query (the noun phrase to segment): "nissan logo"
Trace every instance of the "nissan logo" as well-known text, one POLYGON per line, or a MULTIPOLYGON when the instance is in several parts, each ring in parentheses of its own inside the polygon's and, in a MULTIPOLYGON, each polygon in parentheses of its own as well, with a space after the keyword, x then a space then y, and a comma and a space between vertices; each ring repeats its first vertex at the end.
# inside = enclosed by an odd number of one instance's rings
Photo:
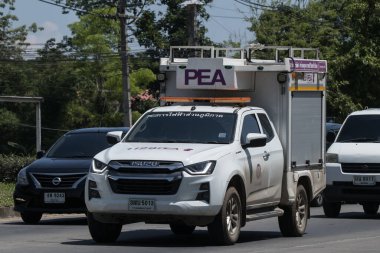
POLYGON ((62 181, 60 177, 56 177, 52 179, 52 183, 54 186, 58 186, 62 181))

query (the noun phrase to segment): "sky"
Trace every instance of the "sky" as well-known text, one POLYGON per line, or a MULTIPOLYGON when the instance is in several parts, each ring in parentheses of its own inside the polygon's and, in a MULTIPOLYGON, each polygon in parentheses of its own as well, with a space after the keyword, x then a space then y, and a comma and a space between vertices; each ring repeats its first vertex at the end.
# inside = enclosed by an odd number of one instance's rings
MULTIPOLYGON (((45 30, 35 33, 31 33, 28 37, 28 42, 35 47, 39 47, 51 38, 56 38, 56 41, 60 41, 64 35, 72 35, 67 25, 79 20, 73 11, 68 14, 62 14, 61 8, 36 0, 16 0, 15 5, 16 9, 14 13, 20 20, 14 24, 19 25, 28 25, 34 22, 45 30)), ((239 4, 232 0, 215 0, 206 8, 211 17, 205 25, 209 29, 207 34, 214 42, 222 42, 230 38, 234 41, 241 41, 245 45, 254 38, 253 34, 247 30, 250 24, 244 20, 244 16, 249 15, 249 11, 247 7, 239 4)), ((138 42, 129 45, 132 49, 139 48, 138 42)))

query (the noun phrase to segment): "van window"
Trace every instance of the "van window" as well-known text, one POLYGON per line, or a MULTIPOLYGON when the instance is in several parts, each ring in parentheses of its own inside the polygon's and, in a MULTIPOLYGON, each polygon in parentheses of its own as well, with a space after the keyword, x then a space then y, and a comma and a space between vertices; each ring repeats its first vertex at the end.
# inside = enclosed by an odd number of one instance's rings
POLYGON ((380 115, 354 115, 349 117, 344 124, 336 142, 380 142, 380 115))
POLYGON ((244 117, 242 130, 241 137, 241 143, 244 144, 245 144, 246 140, 246 137, 248 133, 260 133, 259 125, 258 124, 255 114, 250 114, 244 117))
POLYGON ((263 130, 264 134, 268 135, 267 136, 267 142, 270 142, 274 137, 274 132, 271 125, 269 120, 267 116, 265 114, 261 113, 259 113, 258 116, 260 120, 263 130))

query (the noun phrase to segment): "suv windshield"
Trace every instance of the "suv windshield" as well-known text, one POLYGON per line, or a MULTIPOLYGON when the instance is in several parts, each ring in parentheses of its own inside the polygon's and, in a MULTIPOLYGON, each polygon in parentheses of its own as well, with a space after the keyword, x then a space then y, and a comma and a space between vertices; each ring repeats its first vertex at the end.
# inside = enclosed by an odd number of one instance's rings
POLYGON ((78 133, 68 134, 61 137, 54 145, 51 149, 46 156, 52 158, 91 158, 99 152, 111 146, 108 143, 106 137, 106 133, 92 132, 94 133, 78 133))
POLYGON ((224 144, 232 142, 235 126, 236 114, 228 113, 193 112, 163 112, 157 113, 153 112, 146 115, 133 129, 124 141, 127 142, 155 142, 166 143, 170 142, 181 143, 207 143, 224 144))
POLYGON ((343 126, 341 131, 337 139, 337 142, 380 142, 380 115, 358 115, 356 116, 350 116, 346 121, 343 126))

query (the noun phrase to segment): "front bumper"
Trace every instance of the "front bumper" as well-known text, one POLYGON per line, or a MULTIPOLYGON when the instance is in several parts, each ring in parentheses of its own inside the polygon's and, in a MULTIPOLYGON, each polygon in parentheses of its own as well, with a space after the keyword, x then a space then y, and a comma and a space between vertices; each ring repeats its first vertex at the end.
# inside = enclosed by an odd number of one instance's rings
POLYGON ((118 194, 113 192, 107 177, 107 173, 101 174, 89 173, 86 183, 85 190, 85 200, 88 211, 100 214, 111 214, 114 216, 136 215, 147 221, 149 217, 166 215, 167 216, 199 216, 210 217, 218 214, 220 209, 225 190, 222 190, 221 185, 216 183, 215 179, 212 175, 208 176, 194 176, 184 175, 177 192, 171 195, 125 194, 118 194), (154 200, 154 208, 151 210, 131 210, 129 204, 129 200, 154 200), (209 185, 210 201, 201 200, 197 200, 197 197, 201 191, 200 186, 205 183, 209 185), (96 182, 96 190, 99 192, 100 198, 93 198, 89 199, 89 180, 96 182))
POLYGON ((87 209, 86 208, 84 200, 84 186, 85 182, 84 181, 79 184, 77 188, 63 189, 58 188, 56 189, 36 189, 33 185, 26 186, 22 186, 18 185, 17 184, 13 195, 14 203, 14 210, 20 212, 30 211, 34 212, 51 213, 85 213, 87 209), (65 193, 65 203, 44 203, 44 192, 56 192, 65 193))
POLYGON ((327 183, 326 188, 323 193, 324 200, 328 202, 340 202, 353 203, 376 202, 380 202, 380 174, 356 173, 346 173, 342 171, 342 166, 338 163, 328 163, 326 167, 326 179, 327 183), (354 176, 375 176, 376 180, 376 184, 372 186, 353 185, 354 176))

